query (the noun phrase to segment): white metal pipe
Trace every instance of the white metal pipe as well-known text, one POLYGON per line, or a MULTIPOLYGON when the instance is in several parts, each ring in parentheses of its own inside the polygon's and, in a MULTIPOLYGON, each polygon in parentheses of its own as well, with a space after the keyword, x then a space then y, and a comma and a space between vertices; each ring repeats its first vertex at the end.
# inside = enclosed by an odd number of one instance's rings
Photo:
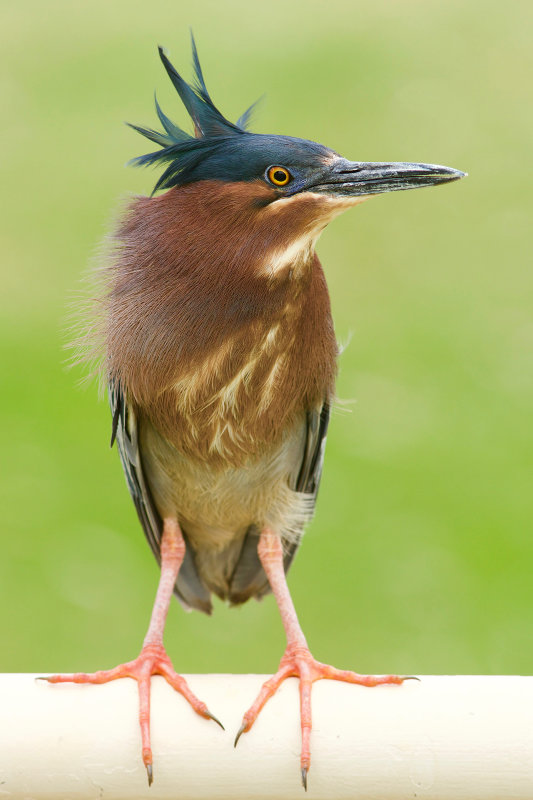
POLYGON ((242 736, 236 751, 232 740, 247 709, 265 677, 256 675, 187 675, 192 689, 225 724, 226 732, 195 715, 186 702, 159 677, 152 682, 152 741, 154 756, 154 784, 149 790, 141 758, 135 683, 127 679, 101 686, 52 685, 35 681, 33 675, 4 675, 0 677, 0 797, 24 800, 134 800, 167 798, 189 800, 235 800, 319 798, 379 800, 533 800, 533 677, 430 676, 398 686, 387 686, 368 689, 330 681, 317 682, 313 689, 312 762, 307 796, 300 785, 299 763, 300 737, 297 680, 289 679, 263 710, 251 732, 242 736))

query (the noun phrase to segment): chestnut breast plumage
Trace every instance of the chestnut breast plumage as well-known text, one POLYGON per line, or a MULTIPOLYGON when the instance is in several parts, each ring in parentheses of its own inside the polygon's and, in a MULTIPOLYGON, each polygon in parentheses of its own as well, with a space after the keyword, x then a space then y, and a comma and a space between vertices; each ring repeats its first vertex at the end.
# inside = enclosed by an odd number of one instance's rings
POLYGON ((283 214, 266 202, 272 191, 255 183, 224 184, 204 182, 168 192, 157 198, 138 198, 132 204, 117 235, 117 247, 109 277, 107 346, 109 374, 125 388, 132 401, 182 454, 214 464, 238 466, 255 453, 274 443, 309 409, 321 403, 334 389, 336 346, 325 278, 312 244, 319 232, 316 210, 321 198, 299 196, 283 214))

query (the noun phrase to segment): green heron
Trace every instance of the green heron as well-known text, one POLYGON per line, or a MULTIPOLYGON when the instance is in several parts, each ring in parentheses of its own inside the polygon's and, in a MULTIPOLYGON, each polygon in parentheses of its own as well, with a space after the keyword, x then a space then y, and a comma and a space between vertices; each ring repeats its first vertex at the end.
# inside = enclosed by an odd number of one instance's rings
POLYGON ((135 158, 134 164, 165 167, 150 197, 138 197, 130 203, 116 232, 97 323, 112 410, 112 443, 116 439, 127 483, 150 546, 162 569, 149 628, 139 657, 108 671, 49 676, 49 682, 101 683, 127 676, 138 681, 142 753, 150 784, 153 776, 150 740, 150 679, 157 673, 185 697, 199 715, 218 721, 174 670, 163 646, 163 630, 173 592, 185 607, 211 613, 211 593, 236 604, 274 592, 288 642, 276 674, 265 683, 245 716, 236 738, 250 730, 261 709, 287 677, 299 677, 302 733, 301 774, 305 788, 310 764, 311 686, 322 677, 361 685, 400 684, 406 679, 396 675, 368 676, 322 664, 312 657, 292 603, 285 576, 301 541, 304 526, 313 514, 321 473, 338 353, 325 277, 314 248, 323 229, 336 216, 374 194, 422 187, 456 180, 465 174, 449 167, 415 163, 354 162, 317 143, 287 136, 255 134, 247 129, 251 108, 234 125, 218 111, 207 90, 193 39, 194 83, 185 82, 160 47, 160 58, 194 125, 193 137, 165 116, 156 100, 156 109, 163 131, 131 126, 163 149, 135 158))

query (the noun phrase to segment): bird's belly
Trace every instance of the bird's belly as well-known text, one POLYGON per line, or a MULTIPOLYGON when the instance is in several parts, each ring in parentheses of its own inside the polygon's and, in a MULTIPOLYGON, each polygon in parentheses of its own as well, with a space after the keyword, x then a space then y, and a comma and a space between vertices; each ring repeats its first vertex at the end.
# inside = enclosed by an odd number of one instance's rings
POLYGON ((306 496, 292 490, 301 463, 305 441, 305 417, 279 442, 258 455, 249 457, 238 467, 222 465, 194 459, 182 453, 157 430, 146 417, 141 420, 140 431, 143 468, 155 502, 161 516, 177 516, 195 550, 223 550, 234 541, 240 541, 250 526, 270 527, 286 537, 299 536, 303 524, 310 517, 306 496))

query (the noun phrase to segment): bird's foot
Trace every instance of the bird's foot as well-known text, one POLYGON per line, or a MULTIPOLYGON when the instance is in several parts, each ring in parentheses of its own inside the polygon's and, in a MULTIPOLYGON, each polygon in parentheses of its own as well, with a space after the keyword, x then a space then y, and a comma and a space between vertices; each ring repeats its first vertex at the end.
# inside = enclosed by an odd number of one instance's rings
POLYGON ((120 665, 112 669, 88 673, 59 674, 43 677, 50 683, 61 683, 66 682, 100 684, 127 677, 135 679, 138 685, 139 699, 139 720, 141 729, 142 747, 142 759, 147 771, 149 786, 153 780, 153 762, 150 738, 150 684, 152 675, 162 675, 167 682, 187 700, 197 714, 205 718, 213 720, 223 728, 218 719, 211 714, 206 705, 195 696, 190 689, 185 679, 174 671, 171 661, 162 645, 154 644, 148 644, 143 647, 138 657, 132 661, 120 665))
POLYGON ((249 731, 266 703, 276 692, 284 680, 290 677, 298 677, 300 681, 300 710, 302 735, 301 768, 302 785, 307 789, 307 777, 310 766, 310 737, 312 725, 311 706, 311 691, 313 682, 323 679, 331 679, 370 687, 386 684, 400 684, 409 678, 393 675, 376 676, 372 675, 362 675, 351 671, 338 669, 315 660, 306 646, 288 646, 282 658, 277 673, 264 683, 255 701, 244 715, 242 724, 235 739, 235 747, 242 734, 249 731))

